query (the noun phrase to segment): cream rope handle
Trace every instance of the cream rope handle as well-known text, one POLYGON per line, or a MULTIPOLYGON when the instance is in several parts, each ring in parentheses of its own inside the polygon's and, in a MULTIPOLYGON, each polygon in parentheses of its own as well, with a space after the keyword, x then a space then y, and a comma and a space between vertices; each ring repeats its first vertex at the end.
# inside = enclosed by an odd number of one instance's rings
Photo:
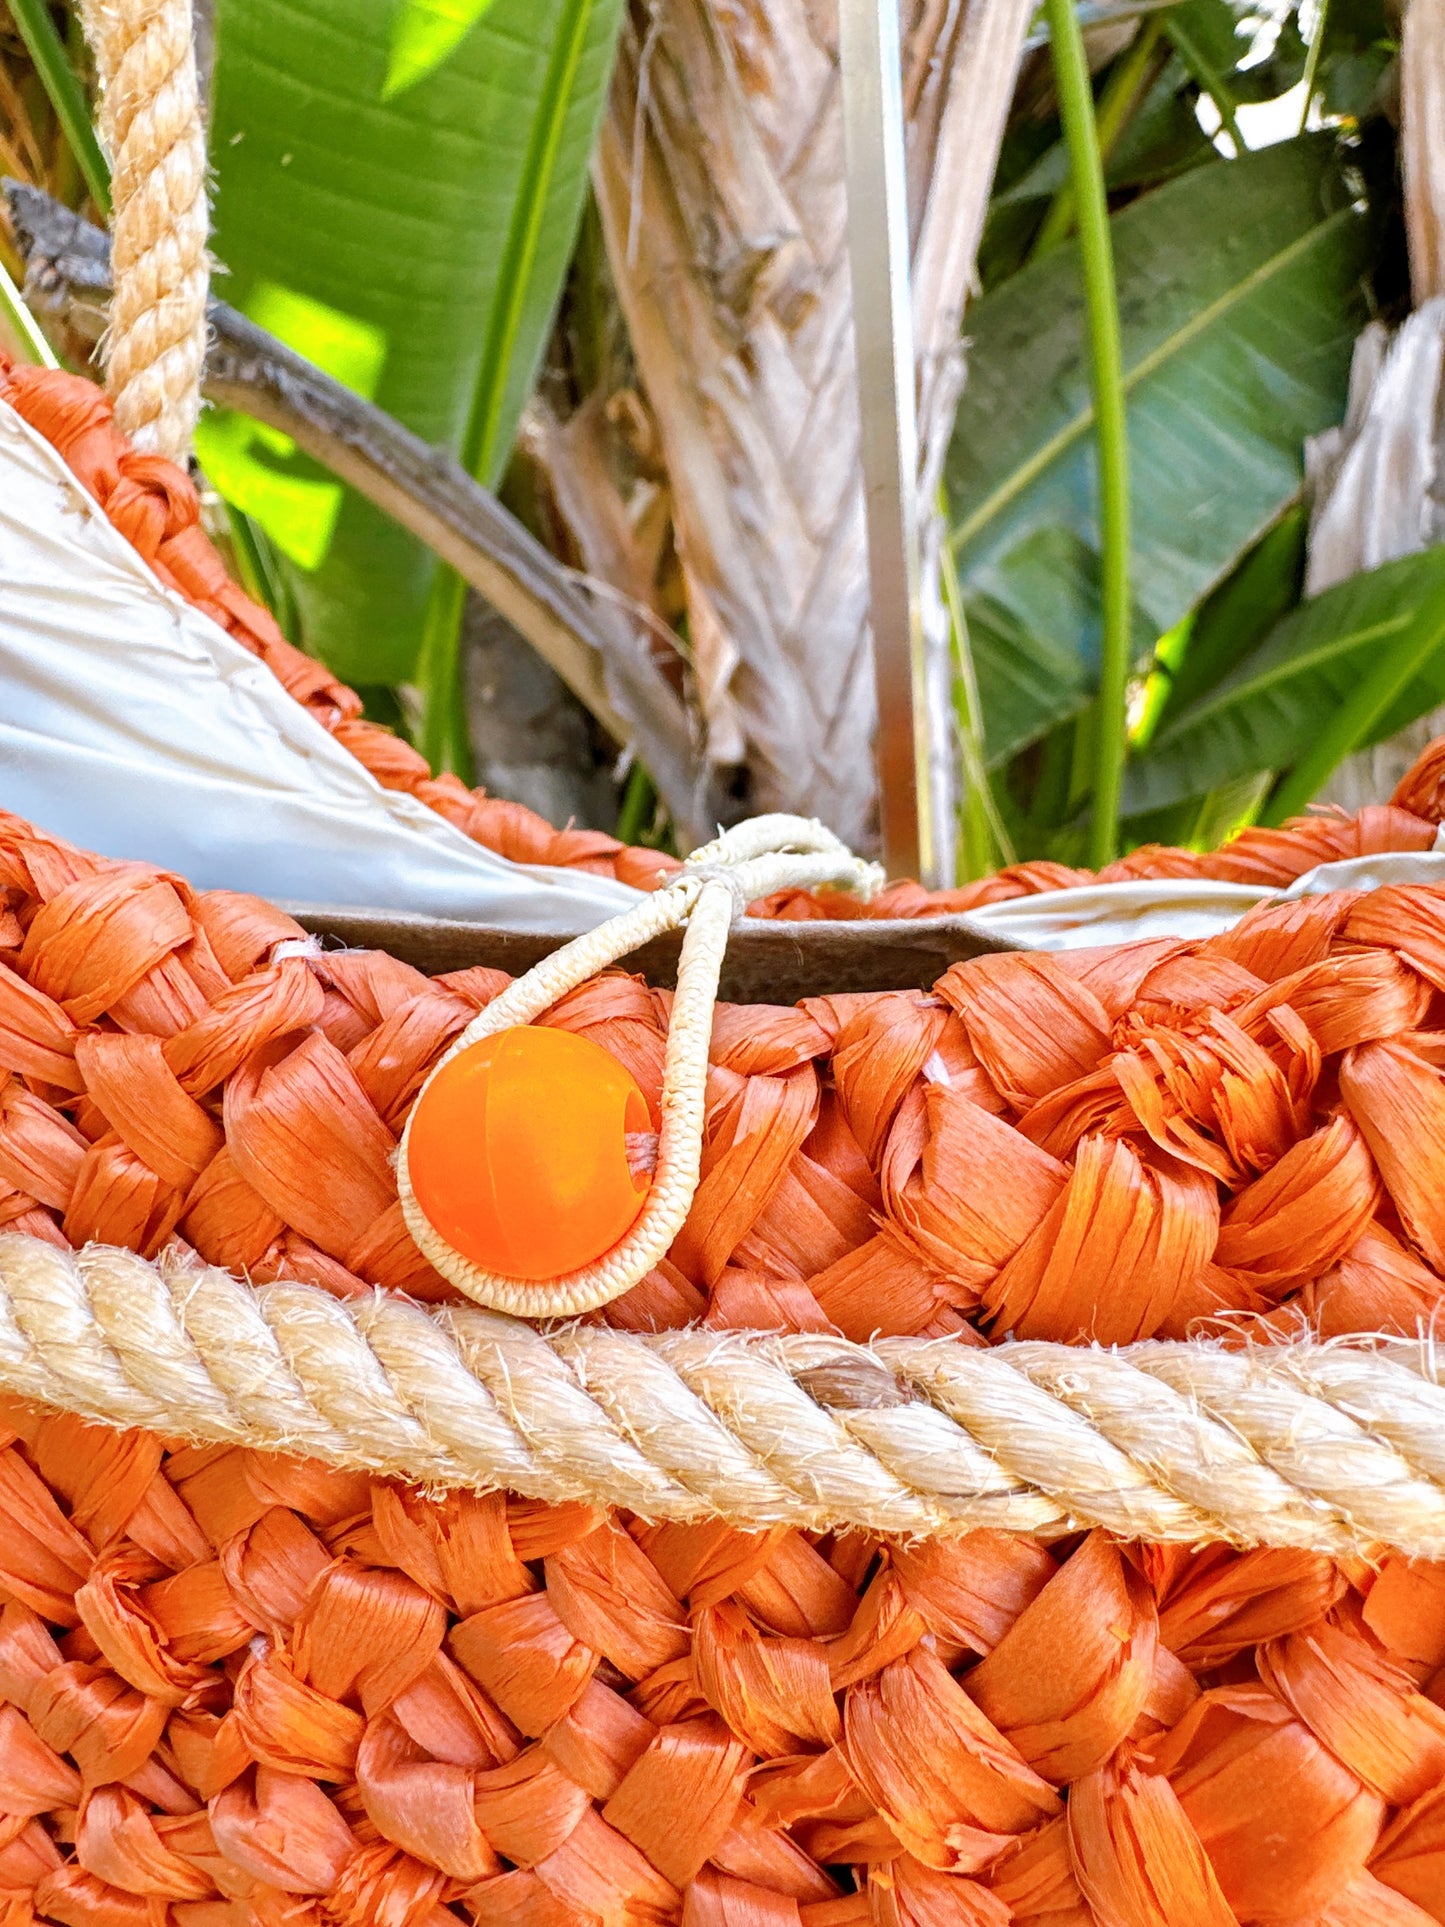
POLYGON ((200 409, 208 292, 206 144, 193 47, 191 0, 82 0, 83 24, 95 57, 100 88, 99 137, 113 167, 112 267, 113 291, 104 353, 117 426, 138 448, 185 463, 200 409))
POLYGON ((822 823, 794 816, 770 815, 748 820, 692 854, 675 880, 540 962, 488 1005, 435 1064, 417 1101, 444 1064, 474 1043, 539 1016, 575 987, 653 938, 680 925, 685 927, 665 1054, 657 1166, 641 1214, 625 1237, 594 1264, 555 1279, 534 1284, 488 1272, 457 1252, 427 1219, 411 1187, 408 1165, 410 1118, 396 1159, 398 1188, 406 1226, 423 1254, 446 1279, 478 1303, 522 1317, 574 1316, 612 1301, 644 1278, 665 1254, 685 1221, 698 1182, 705 1117, 708 1052, 721 965, 731 924, 748 903, 787 887, 840 885, 867 899, 882 885, 882 871, 856 857, 822 823))
POLYGON ((1050 1538, 1098 1525, 1125 1539, 1305 1548, 1338 1557, 1375 1555, 1384 1546, 1433 1561, 1445 1558, 1445 1376, 1430 1339, 1253 1345, 1148 1342, 1114 1350, 1032 1342, 981 1349, 951 1340, 881 1339, 866 1347, 836 1337, 685 1330, 643 1335, 575 1325, 545 1331, 475 1307, 427 1309, 384 1290, 341 1301, 316 1287, 286 1282, 257 1289, 217 1267, 151 1263, 120 1247, 92 1246, 73 1254, 34 1237, 0 1232, 0 1390, 111 1425, 159 1430, 165 1437, 303 1455, 437 1489, 506 1489, 548 1501, 622 1505, 647 1519, 848 1529, 912 1538, 988 1527, 1050 1538))

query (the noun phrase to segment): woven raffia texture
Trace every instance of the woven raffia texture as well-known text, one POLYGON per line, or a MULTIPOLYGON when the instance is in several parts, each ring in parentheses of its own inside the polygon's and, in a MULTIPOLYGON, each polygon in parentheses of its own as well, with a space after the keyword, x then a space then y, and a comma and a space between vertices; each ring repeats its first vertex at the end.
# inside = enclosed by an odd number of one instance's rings
MULTIPOLYGON (((497 1497, 440 1499, 303 1462, 109 1432, 11 1407, 0 1465, 0 1919, 132 1927, 683 1921, 693 1927, 915 1923, 1425 1922, 1445 1912, 1445 1569, 1336 1563, 1312 1554, 1117 1547, 1101 1535, 1050 1547, 987 1532, 909 1549, 791 1531, 669 1526, 497 1497)), ((1445 893, 1415 886, 1257 910, 1226 937, 1049 958, 1008 954, 954 967, 936 990, 718 1012, 703 1179, 689 1223, 660 1269, 603 1315, 624 1330, 682 1324, 1049 1338, 1171 1336, 1216 1314, 1334 1332, 1414 1325, 1440 1298, 1445 1201, 1434 1162, 1445 1128, 1445 893)), ((294 923, 265 904, 76 852, 9 819, 2 832, 0 1217, 37 1237, 159 1250, 172 1239, 252 1276, 444 1293, 402 1231, 389 1155, 433 1057, 504 980, 479 970, 431 981, 378 953, 308 951, 294 923)), ((617 974, 574 992, 548 1019, 595 1036, 658 1098, 667 996, 617 974)), ((1253 841, 1277 872, 1384 840, 1419 847, 1434 823, 1399 808, 1253 841)))
MULTIPOLYGON (((1273 1552, 1117 1546, 1100 1534, 1047 1547, 994 1532, 910 1547, 782 1529, 645 1525, 622 1514, 494 1497, 436 1497, 306 1462, 112 1432, 8 1406, 0 1428, 0 1923, 108 1927, 632 1927, 1007 1927, 1424 1926, 1445 1914, 1445 1568, 1273 1552)), ((1191 1325, 1409 1331, 1435 1314, 1445 1262, 1445 892, 1412 886, 1263 908, 1222 938, 958 965, 929 996, 896 993, 718 1012, 702 1183, 688 1224, 659 1270, 601 1316, 620 1329, 705 1326, 1068 1339, 1182 1335, 1191 1325)), ((430 980, 376 952, 320 953, 274 908, 70 849, 10 818, 0 827, 0 1221, 55 1243, 181 1244, 254 1277, 445 1294, 403 1233, 389 1157, 428 1064, 504 980, 483 970, 430 980)), ((101 408, 79 469, 141 549, 271 660, 319 714, 353 715, 320 670, 285 649, 219 575, 175 470, 117 448, 101 408)), ((1431 845, 1445 798, 1445 750, 1410 776, 1394 806, 1243 837, 1206 872, 1282 883, 1325 858, 1431 845)), ((594 1035, 658 1098, 667 995, 613 974, 570 996, 547 1020, 594 1035)))

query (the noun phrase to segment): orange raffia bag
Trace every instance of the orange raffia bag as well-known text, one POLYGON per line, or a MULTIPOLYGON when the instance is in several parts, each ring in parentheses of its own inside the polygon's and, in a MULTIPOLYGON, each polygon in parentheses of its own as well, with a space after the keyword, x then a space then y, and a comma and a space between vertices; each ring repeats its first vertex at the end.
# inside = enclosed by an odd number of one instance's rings
MULTIPOLYGON (((452 1043, 515 992, 491 969, 428 977, 377 951, 324 951, 268 903, 80 851, 6 816, 0 846, 0 1924, 78 1927, 851 1927, 1250 1927, 1421 1927, 1445 1920, 1445 1411, 1429 1345, 1319 1343, 1432 1328, 1445 1274, 1445 1211, 1436 1161, 1445 1121, 1445 889, 1413 881, 1268 903, 1213 937, 984 958, 952 967, 930 992, 813 997, 798 1007, 717 1008, 698 1066, 698 1166, 671 1249, 575 1323, 537 1328, 475 1309, 412 1241, 396 1157, 419 1093, 452 1043)), ((112 371, 137 452, 83 380, 5 367, 0 399, 45 436, 157 574, 249 648, 370 771, 508 857, 597 870, 656 893, 727 885, 437 779, 232 585, 199 529, 192 487, 155 449, 185 447, 204 345, 204 162, 181 3, 89 10, 118 168, 112 371)), ((1140 850, 1101 880, 1210 878, 1280 890, 1323 863, 1433 850, 1445 805, 1445 744, 1434 747, 1389 806, 1246 833, 1217 855, 1140 850)), ((533 1021, 600 1046, 659 1116, 675 997, 614 971, 567 987, 533 1021)), ((865 912, 916 916, 1070 888, 1083 874, 1036 863, 941 898, 896 884, 865 912)), ((866 908, 793 883, 752 911, 809 918, 866 908)))
MULTIPOLYGON (((1136 1543, 1056 1517, 1039 1536, 995 1528, 907 1537, 757 1518, 649 1519, 642 1508, 462 1489, 442 1493, 294 1454, 109 1427, 8 1398, 0 1463, 0 1919, 107 1927, 686 1921, 690 1927, 1310 1922, 1336 1927, 1445 1921, 1445 1568, 1378 1550, 1136 1543)), ((669 1257, 580 1328, 593 1342, 765 1330, 824 1347, 815 1409, 887 1414, 905 1394, 846 1383, 871 1339, 977 1360, 990 1339, 1144 1341, 1222 1327, 1238 1337, 1412 1330, 1435 1317, 1445 1245, 1438 1173, 1445 891, 1422 885, 1344 891, 1256 910, 1223 936, 958 964, 927 995, 889 992, 716 1013, 701 1185, 669 1257)), ((391 1157, 432 1063, 506 980, 480 969, 431 980, 377 952, 323 952, 267 904, 77 851, 12 818, 4 822, 0 1041, 6 1376, 39 1312, 13 1275, 13 1254, 122 1246, 200 1281, 204 1263, 253 1281, 302 1280, 344 1308, 377 1287, 440 1307, 456 1296, 404 1233, 391 1157)), ((427 778, 223 579, 180 471, 125 447, 94 390, 74 377, 9 369, 2 398, 43 431, 162 574, 264 656, 373 766, 495 837, 494 807, 427 778)), ((1445 750, 1433 749, 1389 807, 1246 834, 1217 859, 1144 851, 1115 874, 1248 876, 1281 885, 1319 862, 1435 843, 1445 750)), ((597 1041, 658 1105, 669 996, 613 973, 566 995, 544 1023, 597 1041)), ((547 845, 542 827, 507 809, 508 847, 624 866, 614 844, 547 845)), ((981 893, 1077 881, 1031 867, 981 893)), ((618 1434, 618 1488, 635 1477, 618 1434)))

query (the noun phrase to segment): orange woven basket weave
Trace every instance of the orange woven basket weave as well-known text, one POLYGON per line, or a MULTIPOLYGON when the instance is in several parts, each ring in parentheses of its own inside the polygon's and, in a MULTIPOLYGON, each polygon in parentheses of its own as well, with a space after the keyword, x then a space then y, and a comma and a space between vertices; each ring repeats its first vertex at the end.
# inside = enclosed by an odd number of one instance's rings
MULTIPOLYGON (((593 1507, 418 1490, 303 1460, 109 1430, 10 1401, 0 1416, 0 1922, 92 1927, 450 1927, 682 1922, 687 1927, 1230 1927, 1417 1927, 1445 1919, 1445 1569, 1395 1558, 1336 1562, 1316 1553, 1122 1545, 1098 1532, 1044 1544, 993 1531, 911 1544, 782 1528, 654 1524, 593 1507)), ((1445 1263, 1445 891, 1413 885, 1311 898, 1254 912, 1223 937, 959 964, 934 989, 717 1012, 702 1185, 669 1259, 596 1317, 621 1331, 712 1328, 1109 1342, 1206 1330, 1411 1331, 1435 1315, 1445 1263)), ((410 1105, 435 1058, 506 980, 480 969, 431 980, 379 952, 319 952, 267 904, 83 853, 0 818, 0 1221, 49 1243, 191 1251, 254 1280, 303 1279, 345 1298, 379 1285, 433 1302, 449 1295, 404 1232, 391 1159, 410 1105)), ((156 570, 250 645, 369 766, 511 856, 593 865, 642 883, 658 861, 436 781, 224 578, 179 470, 126 449, 94 389, 67 376, 8 370, 0 394, 46 434, 156 570)), ((1434 845, 1445 751, 1436 745, 1389 806, 1245 835, 1218 857, 1144 851, 1110 875, 1216 875, 1282 885, 1325 859, 1434 845)), ((657 1101, 668 995, 613 972, 566 998, 545 1020, 601 1042, 657 1101)), ((1033 864, 949 899, 949 908, 1080 879, 1033 864)), ((934 905, 905 885, 887 903, 895 915, 934 905)), ((827 900, 791 897, 775 914, 827 914, 827 900)))

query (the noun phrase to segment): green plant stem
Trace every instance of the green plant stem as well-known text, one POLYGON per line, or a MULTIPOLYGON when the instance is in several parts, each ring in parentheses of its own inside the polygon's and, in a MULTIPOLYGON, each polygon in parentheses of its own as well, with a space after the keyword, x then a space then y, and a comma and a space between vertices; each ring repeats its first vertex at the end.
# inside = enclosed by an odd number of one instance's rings
POLYGON ((470 784, 474 769, 461 682, 461 631, 468 585, 448 564, 439 564, 427 606, 418 662, 417 683, 422 695, 422 723, 418 747, 436 773, 454 773, 470 784))
POLYGON ((53 21, 46 0, 9 0, 10 10, 95 206, 108 218, 111 212, 110 172, 93 127, 84 94, 53 21))
POLYGON ((1126 420, 1119 319, 1107 199, 1095 128, 1093 91, 1082 34, 1070 0, 1046 0, 1051 49, 1075 196, 1088 325, 1098 467, 1101 562, 1102 641, 1089 855, 1095 868, 1110 862, 1116 851, 1126 737, 1126 704, 1130 659, 1129 501, 1126 420))
MULTIPOLYGON (((532 127, 514 219, 506 239, 496 301, 484 335, 471 410, 459 454, 464 467, 488 488, 495 488, 508 451, 499 445, 506 395, 561 143, 565 114, 558 105, 571 99, 593 9, 593 0, 569 0, 566 16, 552 48, 546 82, 532 127)), ((449 770, 470 781, 472 761, 461 681, 461 627, 467 587, 453 569, 439 566, 426 609, 417 675, 422 701, 422 752, 437 770, 449 770)))
MULTIPOLYGON (((1106 166, 1143 95, 1162 27, 1159 19, 1146 19, 1125 53, 1115 62, 1100 95, 1096 111, 1097 139, 1101 162, 1106 166)), ((1067 238, 1075 222, 1075 199, 1071 181, 1062 186, 1050 204, 1030 250, 1029 259, 1037 259, 1067 238)))
POLYGON ((657 805, 657 791, 648 771, 639 760, 634 759, 626 777, 614 832, 620 842, 631 845, 640 844, 653 824, 657 805))
POLYGON ((1237 118, 1237 106, 1225 81, 1193 36, 1176 18, 1169 16, 1164 20, 1164 30, 1194 80, 1213 102, 1223 125, 1235 147, 1236 158, 1248 151, 1237 118))
POLYGON ((7 321, 17 349, 35 364, 51 368, 59 367, 59 361, 24 300, 23 296, 4 264, 0 260, 0 315, 7 321))
MULTIPOLYGON (((965 784, 962 812, 962 843, 966 881, 987 875, 1000 864, 1011 865, 1018 859, 997 805, 987 771, 984 748, 982 711, 967 624, 967 618, 955 557, 946 540, 941 548, 941 580, 955 654, 955 703, 965 784)), ((950 510, 944 483, 939 483, 937 507, 944 529, 949 526, 950 510)))
POLYGON ((1308 131, 1309 118, 1315 95, 1317 73, 1327 27, 1329 0, 1316 0, 1316 10, 1306 55, 1306 60, 1302 83, 1303 89, 1303 101, 1299 131, 1302 135, 1308 131))
POLYGON ((1330 717, 1306 753, 1282 781, 1261 816, 1266 824, 1277 824, 1306 808, 1340 762, 1365 744, 1372 730, 1415 676, 1445 644, 1445 601, 1436 601, 1393 647, 1386 650, 1370 673, 1360 681, 1330 717))
POLYGON ((460 455, 464 464, 485 486, 494 487, 508 450, 498 447, 500 424, 525 303, 543 231, 566 115, 561 105, 572 98, 595 0, 571 0, 552 47, 547 78, 531 131, 515 218, 506 238, 497 301, 484 340, 472 413, 460 455))

